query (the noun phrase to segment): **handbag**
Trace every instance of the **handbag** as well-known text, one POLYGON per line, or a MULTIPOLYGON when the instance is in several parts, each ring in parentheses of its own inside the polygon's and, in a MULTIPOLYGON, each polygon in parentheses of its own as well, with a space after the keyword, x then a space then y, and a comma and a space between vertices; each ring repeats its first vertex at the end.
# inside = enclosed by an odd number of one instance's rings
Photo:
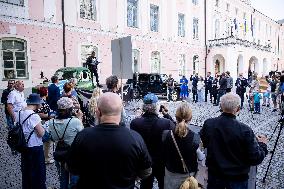
POLYGON ((169 131, 171 132, 171 136, 175 145, 176 148, 181 160, 184 171, 185 173, 186 171, 189 175, 181 184, 180 187, 180 189, 186 189, 185 185, 186 186, 188 186, 187 182, 191 182, 193 184, 190 186, 194 186, 194 188, 203 188, 198 182, 195 178, 195 176, 197 173, 194 174, 194 176, 190 175, 190 174, 186 164, 180 151, 177 143, 173 134, 173 131, 169 131))

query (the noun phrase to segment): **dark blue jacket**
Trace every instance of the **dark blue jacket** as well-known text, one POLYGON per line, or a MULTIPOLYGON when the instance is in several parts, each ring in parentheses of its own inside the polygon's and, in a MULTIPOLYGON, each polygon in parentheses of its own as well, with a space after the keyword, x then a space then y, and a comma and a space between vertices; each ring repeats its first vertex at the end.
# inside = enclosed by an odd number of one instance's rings
POLYGON ((190 79, 191 82, 192 80, 192 87, 197 87, 198 80, 199 80, 198 76, 191 76, 190 79))
POLYGON ((211 76, 208 78, 207 76, 204 81, 205 84, 205 88, 210 89, 212 88, 213 77, 211 76))
POLYGON ((57 106, 57 101, 59 100, 60 96, 60 90, 58 86, 56 84, 52 83, 52 84, 48 86, 48 95, 47 102, 50 107, 51 110, 57 111, 58 107, 57 106))
POLYGON ((235 85, 237 87, 236 92, 237 94, 241 94, 246 92, 246 88, 248 85, 247 79, 246 78, 242 78, 241 80, 241 78, 237 78, 235 85))
POLYGON ((205 121, 203 126, 200 132, 200 136, 203 143, 204 148, 207 148, 206 164, 208 168, 208 172, 218 178, 234 181, 244 181, 248 179, 248 174, 250 170, 250 166, 254 166, 260 164, 268 153, 266 144, 257 141, 256 137, 252 129, 248 126, 242 123, 237 120, 235 115, 230 114, 226 113, 222 113, 219 117, 209 119, 205 121))

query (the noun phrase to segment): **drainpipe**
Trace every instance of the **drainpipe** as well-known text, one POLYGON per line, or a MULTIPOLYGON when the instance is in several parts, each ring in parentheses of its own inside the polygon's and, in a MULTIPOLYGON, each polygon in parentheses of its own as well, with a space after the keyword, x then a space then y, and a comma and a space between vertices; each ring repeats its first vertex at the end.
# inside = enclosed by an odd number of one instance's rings
POLYGON ((66 26, 65 23, 64 8, 64 1, 66 0, 61 0, 61 6, 62 16, 63 32, 63 55, 64 63, 64 67, 66 67, 66 48, 65 44, 66 38, 65 30, 66 26))
POLYGON ((208 49, 207 44, 207 18, 206 20, 207 16, 206 14, 207 10, 207 3, 206 5, 207 0, 204 0, 204 22, 205 20, 204 24, 205 28, 204 26, 205 30, 205 51, 206 49, 205 56, 205 76, 206 78, 207 70, 207 60, 208 52, 207 54, 208 49))

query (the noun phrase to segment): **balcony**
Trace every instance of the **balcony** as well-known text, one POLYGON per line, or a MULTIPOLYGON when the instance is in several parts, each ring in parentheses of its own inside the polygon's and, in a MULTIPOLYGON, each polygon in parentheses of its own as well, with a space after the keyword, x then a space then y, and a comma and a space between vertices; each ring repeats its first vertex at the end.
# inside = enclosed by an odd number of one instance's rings
POLYGON ((271 48, 270 44, 269 44, 265 46, 258 44, 254 42, 252 42, 245 40, 237 38, 234 36, 230 36, 226 38, 223 38, 211 40, 207 41, 209 42, 209 48, 216 47, 239 45, 245 47, 253 48, 259 50, 264 51, 271 52, 271 48))

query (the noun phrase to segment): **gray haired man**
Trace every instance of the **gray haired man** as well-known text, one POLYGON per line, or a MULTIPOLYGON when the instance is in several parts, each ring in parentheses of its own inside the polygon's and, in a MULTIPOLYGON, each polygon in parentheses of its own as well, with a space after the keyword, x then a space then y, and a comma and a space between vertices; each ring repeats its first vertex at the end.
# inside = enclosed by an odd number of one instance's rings
POLYGON ((239 122, 236 118, 240 110, 240 98, 238 95, 231 93, 227 93, 221 97, 220 105, 223 112, 219 117, 209 119, 205 121, 203 127, 200 132, 201 139, 205 148, 207 149, 207 155, 206 164, 208 168, 208 185, 207 189, 223 189, 228 188, 235 189, 239 188, 246 189, 248 188, 248 174, 250 170, 250 166, 254 166, 261 163, 267 154, 267 138, 260 135, 256 136, 250 127, 243 123, 239 122))

